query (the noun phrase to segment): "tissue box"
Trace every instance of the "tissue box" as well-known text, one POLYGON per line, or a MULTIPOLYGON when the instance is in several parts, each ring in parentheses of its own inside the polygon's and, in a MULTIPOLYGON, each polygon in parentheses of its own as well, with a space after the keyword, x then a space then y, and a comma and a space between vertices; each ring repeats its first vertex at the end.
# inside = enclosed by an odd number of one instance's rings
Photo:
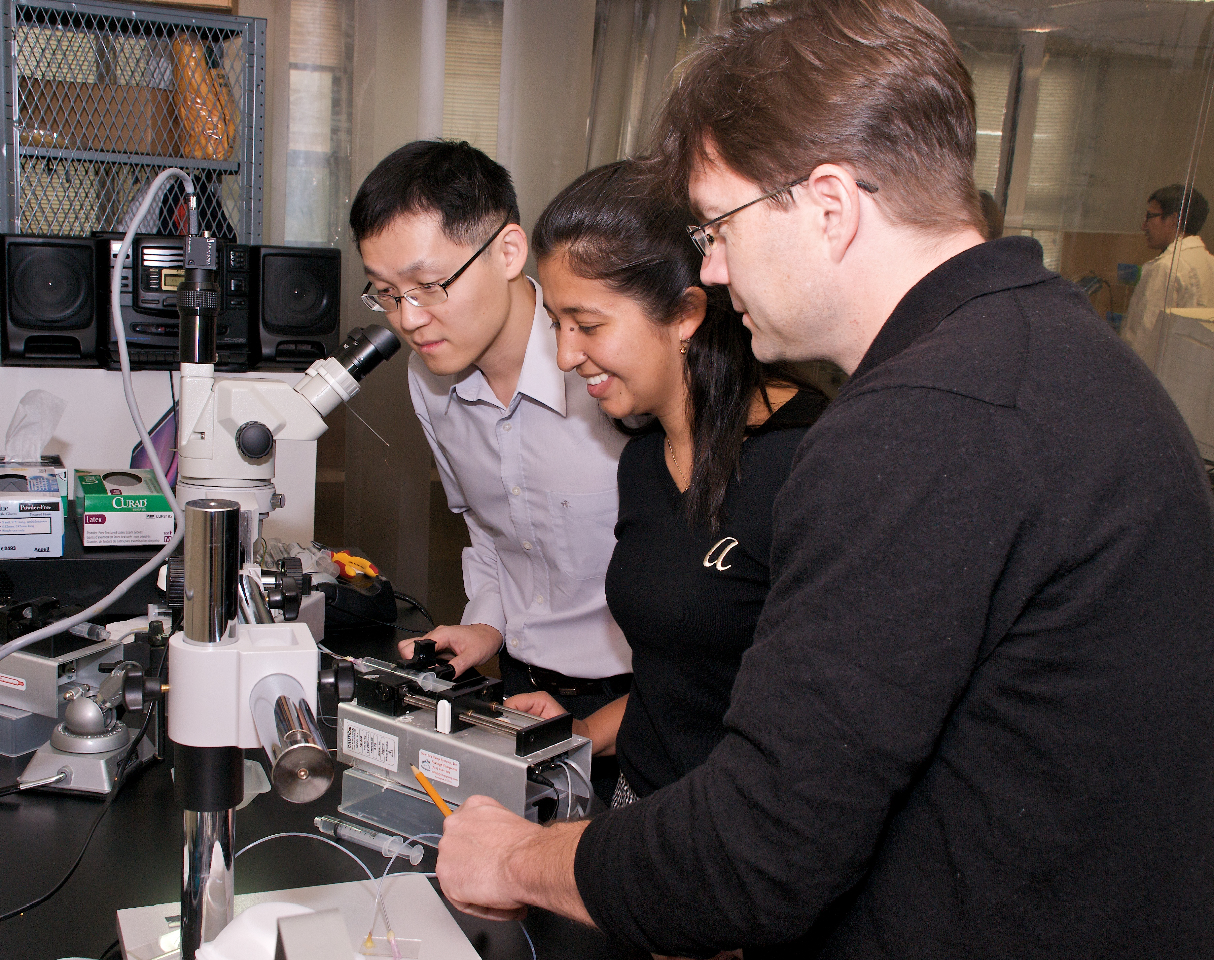
POLYGON ((106 471, 75 469, 74 496, 77 520, 84 548, 165 544, 171 539, 174 529, 174 514, 152 471, 144 469, 127 469, 106 471))
POLYGON ((62 556, 64 547, 64 526, 66 510, 66 471, 59 457, 43 457, 40 462, 0 460, 0 559, 24 559, 62 556))
POLYGON ((65 518, 70 490, 68 472, 61 457, 57 455, 43 455, 37 460, 11 460, 0 456, 0 487, 9 487, 20 486, 15 482, 18 478, 43 477, 52 476, 57 480, 62 502, 63 514, 65 518))

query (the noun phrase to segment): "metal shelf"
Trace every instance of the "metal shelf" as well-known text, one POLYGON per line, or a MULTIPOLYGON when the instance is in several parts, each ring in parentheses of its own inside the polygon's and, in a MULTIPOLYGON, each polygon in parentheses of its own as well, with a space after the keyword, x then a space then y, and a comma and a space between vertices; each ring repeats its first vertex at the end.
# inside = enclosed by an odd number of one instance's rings
MULTIPOLYGON (((0 186, 0 227, 4 232, 71 236, 124 229, 148 184, 162 168, 174 166, 191 172, 199 189, 202 226, 241 243, 261 242, 265 67, 265 20, 154 7, 137 8, 93 0, 0 0, 0 95, 4 113, 0 136, 5 181, 0 186)), ((176 201, 169 195, 149 215, 160 229, 171 223, 176 201)))
POLYGON ((237 173, 241 170, 239 161, 212 161, 193 158, 92 151, 86 150, 22 146, 22 157, 41 158, 70 161, 94 161, 104 163, 119 163, 152 166, 162 169, 166 167, 177 167, 195 170, 210 170, 225 173, 237 173))

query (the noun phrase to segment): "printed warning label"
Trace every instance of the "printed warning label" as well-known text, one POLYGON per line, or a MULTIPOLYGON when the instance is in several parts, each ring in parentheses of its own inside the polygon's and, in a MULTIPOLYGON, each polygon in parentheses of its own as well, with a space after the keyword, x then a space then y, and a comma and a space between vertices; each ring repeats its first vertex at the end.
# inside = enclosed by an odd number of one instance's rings
POLYGON ((341 748, 346 755, 367 762, 394 772, 398 772, 398 759, 399 739, 395 736, 346 719, 341 737, 341 748))
POLYGON ((459 781, 460 763, 455 760, 423 750, 419 750, 418 768, 429 778, 452 786, 459 787, 459 781))

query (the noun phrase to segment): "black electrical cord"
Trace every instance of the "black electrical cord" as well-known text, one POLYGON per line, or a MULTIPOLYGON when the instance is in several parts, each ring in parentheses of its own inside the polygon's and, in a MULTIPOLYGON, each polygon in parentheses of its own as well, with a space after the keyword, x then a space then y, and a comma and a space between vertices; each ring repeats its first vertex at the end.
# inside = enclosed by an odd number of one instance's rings
POLYGON ((356 618, 361 624, 381 626, 391 628, 401 632, 416 634, 423 634, 429 631, 423 629, 403 627, 398 624, 381 621, 371 617, 351 611, 346 611, 342 610, 342 616, 356 618))
POLYGON ((102 819, 108 811, 117 793, 116 789, 110 793, 97 817, 93 821, 80 852, 67 872, 63 877, 50 891, 20 907, 0 915, 0 923, 36 907, 53 897, 69 880, 82 860, 94 834, 102 819))
MULTIPOLYGON (((110 808, 119 791, 130 775, 148 765, 154 760, 154 755, 140 762, 137 757, 137 748, 146 733, 153 711, 154 703, 149 703, 144 713, 139 731, 126 750, 117 761, 114 788, 107 797, 102 808, 93 822, 77 857, 61 880, 48 892, 20 907, 0 915, 0 923, 12 918, 36 907, 50 899, 65 886, 81 863, 98 826, 110 808), (132 757, 136 758, 134 763, 129 767, 132 757)), ((165 657, 159 666, 163 667, 165 657)), ((155 677, 159 677, 159 667, 155 677)))
POLYGON ((395 599, 408 604, 417 610, 429 622, 431 629, 435 628, 436 624, 429 612, 418 600, 407 594, 395 590, 393 593, 395 599))

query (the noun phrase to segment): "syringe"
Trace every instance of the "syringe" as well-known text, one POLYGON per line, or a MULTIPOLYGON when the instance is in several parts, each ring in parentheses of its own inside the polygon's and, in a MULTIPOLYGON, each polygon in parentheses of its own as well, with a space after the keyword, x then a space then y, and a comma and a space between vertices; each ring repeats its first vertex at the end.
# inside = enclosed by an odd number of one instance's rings
POLYGON ((406 857, 411 865, 417 865, 423 858, 424 850, 421 844, 408 844, 404 838, 396 835, 377 832, 327 816, 319 816, 314 819, 315 827, 322 833, 352 842, 380 852, 385 857, 397 856, 406 857))

